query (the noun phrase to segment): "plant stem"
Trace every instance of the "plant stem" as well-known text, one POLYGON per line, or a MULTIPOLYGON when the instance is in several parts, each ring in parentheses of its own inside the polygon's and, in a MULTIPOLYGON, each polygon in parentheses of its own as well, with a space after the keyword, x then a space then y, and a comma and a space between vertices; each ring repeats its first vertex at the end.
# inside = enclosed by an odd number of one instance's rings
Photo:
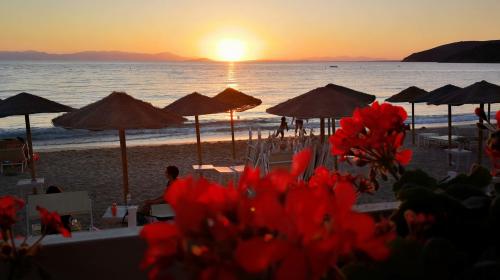
POLYGON ((399 181, 400 179, 399 175, 397 173, 394 169, 394 166, 391 165, 389 169, 388 167, 388 169, 390 173, 396 181, 399 181))
POLYGON ((41 242, 45 236, 45 234, 43 234, 35 243, 30 246, 27 252, 27 254, 41 242))
POLYGON ((16 245, 14 241, 14 238, 12 228, 8 230, 9 236, 12 244, 12 248, 14 256, 15 257, 17 257, 17 252, 16 245))

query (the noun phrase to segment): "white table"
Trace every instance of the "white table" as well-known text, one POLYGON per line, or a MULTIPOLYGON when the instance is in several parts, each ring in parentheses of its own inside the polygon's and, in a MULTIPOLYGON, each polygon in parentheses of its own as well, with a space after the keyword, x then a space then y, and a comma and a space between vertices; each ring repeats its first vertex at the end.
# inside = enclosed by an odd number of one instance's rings
POLYGON ((470 150, 455 148, 451 148, 453 149, 445 149, 445 152, 450 155, 455 157, 456 158, 455 163, 455 168, 457 172, 460 171, 460 161, 464 162, 463 171, 466 172, 468 171, 468 168, 470 164, 470 161, 472 153, 470 150), (460 159, 463 158, 462 160, 460 159))
POLYGON ((200 165, 196 164, 194 165, 192 165, 193 170, 200 176, 202 176, 204 171, 214 170, 214 166, 211 164, 204 164, 200 165))
POLYGON ((34 182, 32 179, 22 179, 18 181, 16 185, 18 188, 21 197, 24 197, 26 193, 27 194, 34 194, 38 193, 40 194, 44 193, 44 188, 45 182, 44 178, 36 178, 34 182))
POLYGON ((127 206, 117 206, 117 211, 116 216, 112 216, 111 206, 109 206, 102 217, 102 221, 108 224, 121 224, 125 217, 127 213, 127 206))
POLYGON ((235 166, 230 166, 229 168, 233 169, 235 172, 239 173, 243 173, 244 169, 245 169, 245 165, 239 165, 235 166))
POLYGON ((196 171, 210 170, 214 169, 214 166, 211 164, 205 164, 201 165, 195 164, 197 165, 192 165, 192 168, 196 171))
MULTIPOLYGON (((222 184, 223 182, 223 177, 226 175, 234 176, 236 172, 236 171, 229 167, 221 166, 214 167, 214 169, 219 175, 219 179, 218 180, 219 184, 222 184)), ((234 182, 234 178, 233 176, 233 180, 234 182)))

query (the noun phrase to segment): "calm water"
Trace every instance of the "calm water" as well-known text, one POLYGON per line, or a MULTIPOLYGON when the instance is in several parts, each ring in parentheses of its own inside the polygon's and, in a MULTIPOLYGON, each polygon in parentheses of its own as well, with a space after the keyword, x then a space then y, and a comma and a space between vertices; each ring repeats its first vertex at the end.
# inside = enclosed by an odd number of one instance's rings
MULTIPOLYGON (((429 90, 451 83, 462 87, 480 80, 500 84, 500 64, 451 64, 383 62, 253 63, 124 63, 24 62, 0 62, 0 99, 25 91, 77 108, 98 100, 113 91, 125 91, 137 98, 150 102, 156 106, 163 107, 181 96, 196 91, 211 96, 230 86, 262 99, 263 105, 243 113, 238 113, 237 134, 239 138, 247 137, 248 127, 260 127, 265 135, 277 125, 278 117, 265 113, 266 108, 328 83, 334 83, 375 95, 381 101, 407 87, 413 85, 429 90), (330 65, 339 65, 331 69, 330 65)), ((117 145, 116 132, 92 132, 54 128, 50 122, 57 114, 32 115, 33 137, 35 146, 42 149, 77 147, 108 146, 117 145)), ((147 131, 128 131, 127 136, 130 144, 152 144, 194 141, 194 129, 191 122, 179 127, 147 131)), ((214 140, 229 139, 228 114, 202 116, 202 140, 214 140)), ((416 108, 417 122, 426 126, 446 123, 446 107, 417 104, 416 108)), ((20 117, 0 118, 0 138, 24 136, 24 119, 20 117)), ((470 122, 475 119, 472 113, 474 106, 454 107, 455 122, 470 122)), ((317 122, 312 120, 308 125, 316 128, 317 122)))

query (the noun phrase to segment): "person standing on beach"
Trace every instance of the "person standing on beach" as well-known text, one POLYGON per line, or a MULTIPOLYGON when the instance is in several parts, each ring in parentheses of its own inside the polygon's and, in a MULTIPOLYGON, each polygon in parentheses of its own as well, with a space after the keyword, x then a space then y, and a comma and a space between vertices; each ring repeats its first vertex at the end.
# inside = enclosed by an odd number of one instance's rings
POLYGON ((285 138, 284 137, 284 132, 285 128, 287 131, 289 130, 286 119, 284 116, 281 118, 281 122, 279 127, 277 131, 276 132, 275 136, 279 136, 277 135, 281 134, 281 139, 285 138))
POLYGON ((303 126, 303 124, 304 124, 302 119, 296 119, 295 122, 295 136, 297 136, 297 131, 299 134, 299 136, 303 136, 307 134, 303 126))

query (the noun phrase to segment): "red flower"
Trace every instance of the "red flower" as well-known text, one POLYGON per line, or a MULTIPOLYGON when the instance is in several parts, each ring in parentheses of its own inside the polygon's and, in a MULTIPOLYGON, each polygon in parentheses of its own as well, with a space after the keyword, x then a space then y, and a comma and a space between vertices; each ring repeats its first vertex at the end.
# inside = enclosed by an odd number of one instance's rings
MULTIPOLYGON (((261 179, 259 169, 246 168, 236 189, 230 185, 225 187, 203 179, 186 178, 177 180, 166 192, 165 198, 175 210, 176 218, 173 224, 160 223, 146 226, 140 235, 149 244, 142 266, 151 268, 150 279, 162 279, 171 264, 182 262, 190 270, 192 277, 200 279, 243 279, 261 275, 281 279, 319 279, 327 274, 331 268, 335 267, 340 256, 350 254, 354 251, 361 251, 376 259, 380 259, 387 255, 386 236, 377 234, 375 223, 370 216, 353 212, 352 208, 356 200, 355 182, 361 182, 360 178, 331 172, 324 168, 318 168, 308 183, 296 179, 307 168, 312 152, 307 150, 296 155, 291 170, 275 170, 261 179)), ((393 141, 400 141, 394 136, 393 141)))
MULTIPOLYGON (((144 227, 140 234, 141 237, 147 242, 148 246, 143 260, 141 264, 143 269, 154 265, 158 263, 163 266, 168 265, 168 263, 177 252, 179 244, 180 236, 178 229, 174 224, 164 223, 159 223, 149 224, 144 227)), ((154 280, 159 272, 156 266, 150 273, 150 278, 154 280)))
POLYGON ((38 206, 36 208, 39 212, 41 220, 41 224, 45 227, 45 232, 49 232, 56 231, 60 233, 65 237, 69 237, 72 235, 71 234, 68 229, 65 228, 61 220, 61 218, 57 212, 50 212, 46 209, 42 207, 38 206))
POLYGON ((389 174, 397 178, 401 167, 406 165, 411 161, 412 152, 401 148, 404 142, 406 126, 404 122, 408 116, 402 107, 396 106, 386 103, 381 105, 377 102, 373 102, 372 106, 356 109, 352 117, 344 118, 340 121, 341 126, 330 139, 333 154, 339 156, 341 160, 346 160, 351 163, 361 166, 369 164, 371 169, 371 180, 375 180, 378 175, 384 179, 389 174))
POLYGON ((294 155, 293 160, 292 168, 291 171, 291 175, 294 176, 298 176, 304 172, 308 166, 312 155, 311 149, 304 149, 304 150, 294 155))
POLYGON ((17 220, 17 211, 24 207, 24 201, 12 196, 2 196, 0 199, 0 229, 4 231, 11 228, 11 227, 17 220))
POLYGON ((260 237, 256 237, 251 239, 243 241, 239 243, 235 253, 235 257, 237 261, 246 271, 254 273, 262 272, 263 271, 273 264, 284 258, 287 253, 289 248, 287 243, 273 238, 269 240, 260 237))

